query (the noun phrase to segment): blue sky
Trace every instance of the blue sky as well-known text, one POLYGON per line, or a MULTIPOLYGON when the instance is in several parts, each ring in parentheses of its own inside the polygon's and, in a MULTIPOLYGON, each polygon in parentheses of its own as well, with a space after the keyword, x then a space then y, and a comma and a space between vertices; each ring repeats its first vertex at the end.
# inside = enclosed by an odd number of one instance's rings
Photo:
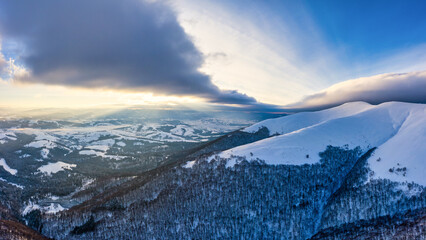
MULTIPOLYGON (((34 97, 26 97, 33 87, 41 89, 36 97, 41 106, 53 98, 65 98, 63 102, 71 102, 77 96, 83 96, 84 101, 115 104, 115 99, 125 99, 118 104, 137 103, 173 101, 196 102, 250 106, 267 109, 301 103, 306 99, 316 98, 334 85, 350 80, 357 83, 365 79, 375 79, 374 92, 396 92, 386 87, 403 84, 409 96, 411 88, 421 88, 425 82, 421 73, 426 69, 426 3, 422 1, 304 1, 195 0, 155 1, 124 0, 119 3, 112 1, 77 1, 60 3, 50 0, 44 0, 33 6, 1 1, 3 22, 0 27, 1 46, 0 65, 7 66, 6 73, 15 72, 11 78, 4 78, 0 86, 1 100, 9 105, 15 102, 34 102, 34 97), (103 101, 89 100, 92 94, 103 101), (401 77, 394 73, 408 73, 401 77)), ((380 99, 401 100, 399 96, 390 95, 380 99)), ((362 93, 350 100, 365 100, 362 93)), ((372 88, 367 83, 361 86, 372 88)))
MULTIPOLYGON (((341 54, 342 60, 350 64, 359 61, 365 61, 382 57, 386 55, 401 51, 426 43, 426 1, 420 1, 337 1, 333 0, 315 1, 280 1, 276 0, 262 1, 220 1, 224 5, 236 14, 240 12, 249 12, 254 22, 257 14, 267 15, 271 18, 277 18, 290 27, 301 41, 305 38, 310 38, 312 34, 318 34, 321 39, 328 47, 341 54)), ((309 58, 310 49, 303 53, 309 58)))
POLYGON ((289 21, 293 21, 293 28, 306 27, 307 18, 314 23, 318 30, 330 46, 339 49, 344 48, 348 56, 359 58, 375 55, 388 51, 393 51, 396 49, 409 47, 426 42, 426 16, 425 18, 426 5, 426 1, 398 1, 394 0, 386 1, 338 1, 334 0, 312 1, 279 1, 275 0, 263 1, 238 1, 222 1, 222 4, 227 5, 236 12, 241 11, 262 11, 270 16, 279 17, 284 22, 289 21))
POLYGON ((345 47, 348 58, 352 57, 356 59, 380 55, 388 51, 396 51, 394 50, 415 46, 426 42, 426 16, 425 18, 426 5, 426 1, 306 1, 307 8, 322 31, 328 42, 337 48, 345 47))
POLYGON ((422 71, 426 69, 426 17, 423 13, 426 9, 426 5, 421 2, 384 1, 372 3, 365 1, 215 1, 178 1, 177 7, 181 22, 189 34, 193 36, 195 44, 206 54, 223 51, 228 57, 226 64, 216 64, 212 61, 212 69, 206 66, 206 71, 214 76, 213 80, 219 85, 229 88, 243 89, 248 93, 265 102, 280 104, 286 104, 304 96, 310 95, 343 81, 380 74, 422 71), (232 80, 233 75, 239 80, 232 80), (241 84, 241 79, 248 80, 241 84), (217 38, 222 39, 218 43, 217 38), (260 80, 263 84, 258 84, 260 80))

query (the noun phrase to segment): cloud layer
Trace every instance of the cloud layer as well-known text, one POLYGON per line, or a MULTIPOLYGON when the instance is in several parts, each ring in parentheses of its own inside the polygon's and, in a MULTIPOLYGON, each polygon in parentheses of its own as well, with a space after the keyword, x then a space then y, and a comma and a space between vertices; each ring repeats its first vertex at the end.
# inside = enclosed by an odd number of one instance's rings
POLYGON ((364 101, 373 104, 377 104, 389 101, 397 101, 419 103, 426 103, 426 71, 414 72, 398 74, 384 74, 350 80, 336 84, 318 93, 308 96, 301 101, 286 107, 301 109, 317 109, 330 107, 339 105, 346 102, 357 101, 364 101))
POLYGON ((259 103, 253 98, 235 91, 223 91, 213 84, 209 76, 198 71, 203 62, 203 56, 196 48, 177 21, 175 14, 169 7, 159 2, 132 0, 79 0, 67 1, 43 0, 41 1, 2 1, 0 9, 0 35, 4 40, 15 41, 24 46, 23 54, 15 57, 28 69, 28 74, 14 76, 15 81, 30 83, 39 83, 94 88, 118 89, 176 95, 190 95, 205 98, 212 102, 251 105, 259 103))
POLYGON ((1 51, 2 50, 1 41, 0 43, 0 80, 2 80, 2 76, 7 70, 7 62, 4 56, 1 51))

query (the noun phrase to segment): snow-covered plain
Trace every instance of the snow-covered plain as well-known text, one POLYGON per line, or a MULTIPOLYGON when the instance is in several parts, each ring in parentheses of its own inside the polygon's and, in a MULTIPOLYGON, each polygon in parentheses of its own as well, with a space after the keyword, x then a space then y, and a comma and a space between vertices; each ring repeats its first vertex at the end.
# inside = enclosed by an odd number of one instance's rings
POLYGON ((46 148, 51 149, 56 147, 57 145, 53 142, 49 140, 39 140, 32 142, 24 146, 27 146, 25 147, 42 148, 46 148))
MULTIPOLYGON (((98 155, 98 153, 99 152, 97 152, 93 150, 83 150, 78 153, 81 155, 98 155)), ((99 154, 103 154, 104 153, 100 153, 99 154)))
POLYGON ((49 163, 38 168, 39 171, 44 173, 48 175, 51 175, 52 173, 56 173, 60 171, 62 171, 66 169, 70 170, 75 167, 76 167, 76 164, 70 164, 59 161, 54 163, 49 163))
POLYGON ((321 111, 306 113, 301 113, 261 122, 245 129, 249 132, 255 132, 261 127, 266 127, 270 130, 271 134, 278 133, 282 135, 272 137, 225 151, 217 155, 222 158, 230 158, 227 166, 233 166, 237 161, 235 156, 244 157, 248 160, 262 159, 268 164, 288 164, 297 165, 318 163, 320 159, 318 153, 324 151, 328 145, 352 148, 359 147, 364 153, 375 146, 377 149, 369 161, 369 165, 374 174, 371 178, 384 178, 396 181, 412 181, 426 186, 426 179, 423 175, 426 170, 426 105, 395 102, 384 103, 379 105, 358 102, 344 104, 337 107, 321 111))
MULTIPOLYGON (((24 146, 28 148, 47 149, 42 151, 43 158, 47 158, 47 150, 51 150, 57 148, 66 150, 70 153, 76 150, 83 150, 82 155, 87 154, 100 156, 105 154, 112 147, 126 147, 126 140, 133 141, 138 141, 142 145, 146 143, 188 142, 202 142, 207 141, 211 138, 240 128, 248 125, 247 121, 235 120, 237 121, 213 119, 205 118, 207 119, 181 121, 171 124, 165 119, 155 123, 151 122, 134 124, 125 124, 117 123, 113 124, 105 123, 93 123, 89 122, 89 126, 78 126, 78 124, 71 124, 65 125, 57 124, 57 128, 42 129, 27 127, 23 128, 17 127, 5 129, 0 129, 0 144, 17 139, 16 134, 34 135, 34 140, 24 146), (85 150, 95 150, 91 152, 85 150)), ((38 123, 34 119, 33 124, 38 123)))
MULTIPOLYGON (((26 124, 27 120, 16 119, 17 124, 0 130, 0 147, 9 147, 4 143, 21 145, 21 149, 13 152, 20 158, 26 161, 32 159, 40 163, 50 159, 62 159, 70 156, 71 161, 81 158, 87 160, 98 158, 120 161, 129 157, 129 150, 139 154, 147 149, 151 145, 167 146, 170 142, 189 142, 193 143, 204 142, 227 132, 247 126, 247 121, 235 120, 225 120, 210 118, 203 118, 198 120, 161 119, 133 122, 126 119, 122 121, 102 120, 84 120, 52 122, 48 128, 40 128, 39 124, 43 125, 46 121, 31 120, 26 124), (8 143, 11 141, 18 141, 15 143, 8 143)), ((42 166, 39 170, 48 174, 54 173, 42 166)), ((17 170, 5 167, 5 169, 12 173, 17 170)))

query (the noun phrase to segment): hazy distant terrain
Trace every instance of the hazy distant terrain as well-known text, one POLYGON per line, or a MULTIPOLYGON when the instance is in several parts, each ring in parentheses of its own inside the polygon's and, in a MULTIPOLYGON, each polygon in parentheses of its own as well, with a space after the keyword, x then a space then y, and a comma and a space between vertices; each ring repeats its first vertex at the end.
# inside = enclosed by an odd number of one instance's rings
POLYGON ((8 207, 15 219, 39 208, 42 212, 51 213, 62 211, 83 201, 73 196, 98 179, 117 185, 122 179, 132 178, 146 171, 174 161, 181 157, 181 153, 212 140, 226 133, 242 128, 257 120, 258 115, 244 119, 232 120, 231 116, 201 113, 194 111, 129 110, 102 113, 97 115, 77 112, 74 116, 64 115, 59 111, 29 111, 17 114, 4 115, 0 120, 0 185, 4 192, 0 197, 1 204, 8 207))

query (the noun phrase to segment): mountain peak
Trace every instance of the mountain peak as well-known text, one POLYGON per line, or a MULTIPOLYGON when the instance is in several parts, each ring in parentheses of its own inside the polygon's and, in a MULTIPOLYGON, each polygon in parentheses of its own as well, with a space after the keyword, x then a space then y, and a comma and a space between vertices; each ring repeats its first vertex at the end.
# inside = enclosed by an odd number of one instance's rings
POLYGON ((426 123, 426 105, 409 103, 391 102, 378 105, 373 105, 363 102, 350 102, 337 107, 315 112, 306 112, 260 122, 243 130, 252 132, 261 126, 269 129, 270 133, 279 135, 227 150, 217 154, 222 158, 231 158, 229 166, 236 162, 234 156, 242 157, 248 160, 263 160, 268 164, 276 164, 297 165, 318 163, 320 159, 319 153, 325 150, 328 145, 352 149, 359 147, 364 153, 374 147, 378 147, 375 153, 369 161, 369 165, 373 172, 372 178, 384 178, 396 181, 408 182, 412 181, 426 186, 426 180, 421 176, 426 169, 422 163, 426 154, 426 132, 423 127, 426 123))

